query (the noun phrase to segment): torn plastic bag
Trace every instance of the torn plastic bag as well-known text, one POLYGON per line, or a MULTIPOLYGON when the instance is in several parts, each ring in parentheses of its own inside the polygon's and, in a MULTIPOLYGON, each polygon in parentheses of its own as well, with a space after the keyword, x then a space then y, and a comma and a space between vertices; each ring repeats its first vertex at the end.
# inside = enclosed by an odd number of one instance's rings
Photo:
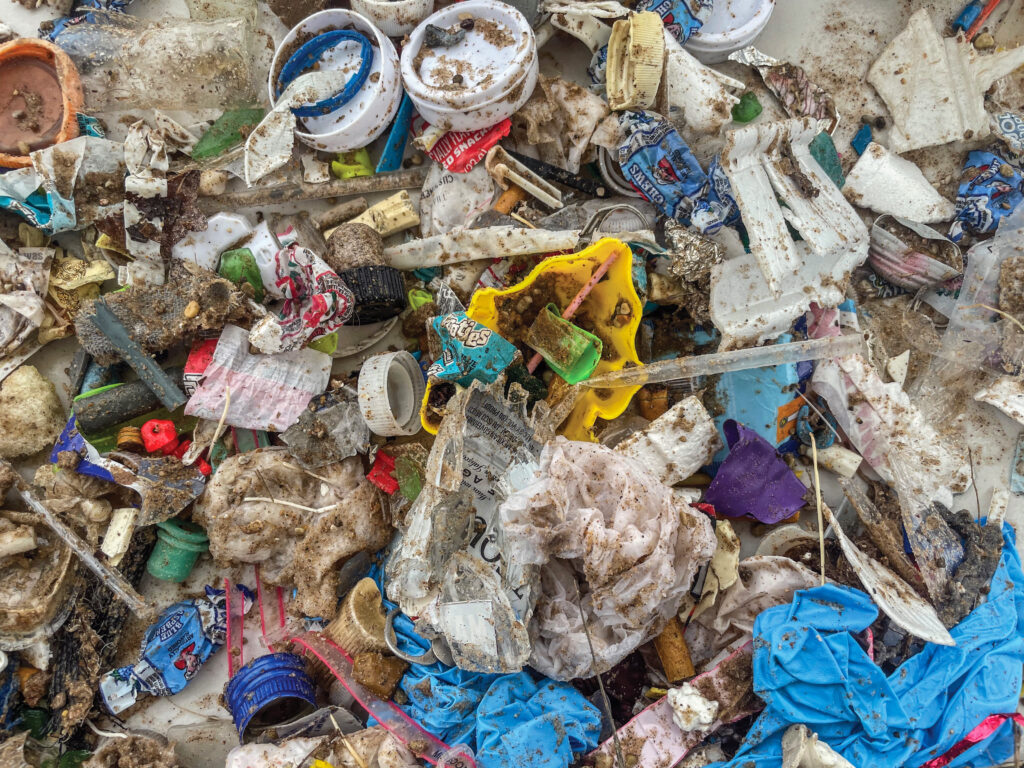
POLYGON ((302 412, 297 421, 280 435, 281 439, 289 448, 290 453, 306 468, 313 469, 341 460, 367 450, 370 440, 370 430, 360 411, 356 391, 346 385, 313 398, 302 412))
POLYGON ((284 431, 298 420, 312 397, 326 390, 330 376, 331 358, 327 355, 309 348, 271 355, 254 355, 249 353, 247 331, 232 325, 226 325, 201 383, 186 405, 185 414, 217 422, 226 413, 225 422, 234 427, 272 431, 284 431))
POLYGON ((949 221, 957 213, 954 205, 940 195, 914 163, 891 152, 877 142, 870 142, 846 178, 843 193, 852 204, 868 208, 877 213, 898 216, 925 224, 949 221))
POLYGON ((1024 426, 1024 381, 1017 377, 1003 376, 981 389, 975 394, 974 399, 979 402, 984 402, 997 408, 1012 419, 1024 426))
POLYGON ((83 136, 42 150, 31 153, 33 166, 0 174, 0 208, 10 210, 21 216, 32 226, 49 234, 84 228, 95 221, 120 213, 123 196, 125 169, 122 143, 87 136, 83 136), (109 190, 109 196, 95 197, 97 184, 109 190), (78 181, 90 178, 88 186, 78 181))
POLYGON ((716 595, 713 607, 696 613, 686 627, 685 636, 695 667, 701 668, 724 651, 735 649, 752 639, 754 621, 759 614, 768 608, 788 603, 796 591, 813 587, 819 583, 819 576, 789 557, 764 555, 745 558, 738 565, 738 580, 716 595))
MULTIPOLYGON (((742 93, 745 84, 703 64, 682 47, 673 34, 670 23, 665 25, 665 43, 666 55, 661 88, 657 103, 659 112, 669 118, 681 129, 714 135, 732 121, 731 110, 740 100, 736 93, 742 93)), ((666 7, 675 8, 686 3, 670 0, 644 0, 648 10, 659 12, 666 7)))
POLYGON ((494 182, 482 165, 466 173, 456 173, 445 169, 439 164, 432 164, 427 173, 419 200, 421 235, 427 237, 460 230, 471 226, 476 217, 488 210, 495 195, 494 182))
MULTIPOLYGON (((919 765, 949 750, 991 713, 1015 712, 1024 662, 1024 579, 1011 526, 1003 525, 1004 550, 986 601, 950 631, 956 646, 925 645, 924 649, 904 662, 887 678, 853 637, 874 622, 878 611, 864 592, 830 585, 796 593, 792 605, 764 610, 755 623, 756 648, 754 662, 755 691, 766 703, 766 709, 752 728, 745 744, 727 765, 763 768, 780 765, 782 733, 792 724, 807 724, 821 739, 853 764, 893 768, 919 765)), ((972 746, 948 764, 953 768, 969 765, 991 745, 987 741, 972 746)), ((1013 749, 1008 721, 994 733, 1003 752, 994 761, 998 764, 1008 759, 1013 749)))
POLYGON ((240 562, 260 564, 262 578, 271 584, 297 587, 296 606, 307 615, 331 619, 337 611, 337 596, 340 579, 339 564, 360 551, 376 551, 387 544, 394 532, 385 519, 378 489, 364 478, 361 463, 356 457, 319 468, 315 475, 303 469, 284 448, 270 447, 233 455, 225 460, 211 478, 206 491, 193 507, 193 520, 205 527, 210 541, 210 553, 218 563, 240 562))
MULTIPOLYGON (((452 581, 461 572, 476 573, 477 587, 490 579, 467 564, 452 563, 457 552, 484 562, 496 575, 503 556, 497 542, 498 506, 505 493, 502 479, 507 473, 516 478, 512 485, 525 483, 540 451, 530 428, 507 404, 484 392, 475 383, 450 399, 427 463, 424 486, 408 514, 399 542, 387 563, 388 595, 409 615, 423 617, 416 628, 424 635, 444 634, 461 668, 479 671, 519 671, 530 655, 526 626, 533 598, 526 591, 494 579, 495 592, 490 595, 491 638, 482 642, 476 633, 484 629, 472 614, 462 617, 468 637, 476 639, 465 655, 461 653, 458 601, 445 595, 459 595, 459 586, 452 581), (508 638, 493 637, 496 625, 510 628, 508 638)), ((482 600, 485 593, 478 590, 473 600, 482 600)))
POLYGON ((990 134, 990 122, 984 101, 985 93, 995 81, 1024 64, 1024 46, 982 55, 961 36, 943 39, 939 34, 928 10, 922 8, 911 16, 906 29, 896 35, 868 70, 867 81, 878 91, 893 118, 894 126, 889 135, 890 148, 897 153, 968 139, 983 139, 990 134))
POLYGON ((821 306, 836 306, 846 298, 842 288, 849 272, 868 257, 869 230, 810 153, 810 143, 818 133, 816 122, 810 119, 756 125, 730 132, 721 158, 750 238, 751 254, 726 260, 712 269, 711 294, 711 318, 724 337, 719 351, 776 338, 815 302, 821 306), (798 230, 803 240, 795 243, 788 226, 798 230))
POLYGON ((608 118, 618 120, 618 129, 626 140, 618 146, 617 159, 625 178, 643 197, 656 205, 663 214, 697 230, 703 234, 712 234, 725 225, 734 225, 740 218, 727 177, 715 158, 706 174, 687 144, 669 121, 654 112, 642 111, 625 111, 608 118))
POLYGON ((705 501, 715 507, 716 513, 730 517, 751 516, 766 524, 774 524, 792 516, 805 505, 804 496, 807 490, 772 445, 753 430, 733 420, 727 420, 723 425, 723 431, 729 447, 729 454, 719 469, 705 495, 705 501))
POLYGON ((695 397, 689 397, 676 404, 642 430, 634 432, 614 448, 616 452, 632 459, 646 468, 667 486, 676 485, 692 475, 709 462, 722 443, 713 421, 699 399, 695 397))
POLYGON ((1021 171, 998 155, 978 150, 969 152, 962 172, 956 202, 956 219, 950 227, 950 238, 956 242, 961 240, 965 231, 977 235, 995 231, 1003 219, 1009 217, 1024 200, 1024 176, 1021 171))
POLYGON ((529 664, 550 677, 566 680, 605 672, 642 644, 656 636, 678 609, 698 568, 710 560, 716 541, 708 518, 688 506, 678 510, 668 488, 640 464, 601 445, 557 439, 544 447, 535 479, 511 495, 500 505, 501 535, 499 540, 507 565, 506 578, 515 588, 539 584, 530 630, 533 652, 529 664))
POLYGON ((268 315, 254 325, 249 334, 249 341, 263 353, 270 354, 295 350, 332 332, 343 325, 352 315, 356 301, 351 290, 339 276, 314 252, 298 245, 291 245, 278 251, 275 258, 277 278, 275 284, 286 298, 278 316, 268 315))
POLYGON ((730 54, 727 59, 755 68, 768 88, 779 100, 787 115, 794 118, 808 117, 817 120, 828 121, 828 132, 833 133, 838 125, 840 117, 833 99, 824 89, 809 80, 805 70, 800 66, 774 59, 751 46, 730 54))
MULTIPOLYGON (((99 689, 108 710, 115 715, 136 703, 140 693, 161 696, 173 695, 183 690, 199 671, 201 667, 226 641, 227 610, 224 591, 205 586, 205 596, 173 604, 163 611, 158 621, 148 628, 142 640, 140 660, 134 664, 114 669, 100 677, 99 689)), ((243 601, 243 614, 252 606, 253 596, 245 587, 238 585, 239 599, 243 601)))
POLYGON ((991 366, 1001 372, 1016 374, 1024 358, 1024 334, 1011 319, 993 310, 1001 310, 1020 320, 1024 315, 1024 307, 1018 290, 1020 269, 1024 259, 1019 255, 1018 244, 1024 233, 1024 205, 1001 221, 995 237, 974 246, 965 257, 967 264, 962 285, 938 354, 943 358, 959 365, 980 368, 991 366))
POLYGON ((45 303, 54 248, 19 248, 16 253, 0 240, 0 291, 0 357, 5 357, 16 351, 42 323, 46 312, 45 303))

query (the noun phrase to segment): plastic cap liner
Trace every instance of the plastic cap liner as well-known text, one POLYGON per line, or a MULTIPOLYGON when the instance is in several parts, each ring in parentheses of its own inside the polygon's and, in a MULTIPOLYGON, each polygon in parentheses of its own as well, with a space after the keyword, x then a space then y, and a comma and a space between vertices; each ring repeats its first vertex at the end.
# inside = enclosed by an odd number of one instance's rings
MULTIPOLYGON (((1003 525, 1003 551, 986 601, 949 632, 957 646, 927 645, 886 677, 853 637, 874 622, 878 611, 868 596, 858 590, 830 585, 796 593, 792 604, 765 610, 755 621, 754 688, 767 705, 741 749, 729 763, 716 766, 767 768, 780 765, 782 733, 792 724, 806 723, 814 728, 820 739, 854 764, 892 768, 919 765, 948 750, 992 712, 1013 712, 1016 708, 1024 661, 1024 579, 1012 527, 1003 525)), ((975 764, 990 765, 1007 761, 1012 751, 1009 722, 996 731, 997 757, 975 763, 991 743, 974 745, 949 764, 954 768, 975 764)))
POLYGON ((276 725, 308 712, 314 708, 316 703, 316 693, 301 656, 289 653, 274 653, 256 658, 238 670, 228 683, 225 692, 228 708, 232 714, 240 739, 244 739, 250 727, 261 728, 276 725), (272 709, 272 714, 262 714, 272 709))
POLYGON ((418 406, 423 397, 425 384, 422 373, 415 359, 408 352, 400 351, 370 357, 363 363, 358 380, 358 402, 363 417, 373 433, 384 436, 411 435, 420 430, 418 406))
POLYGON ((499 508, 508 572, 523 574, 525 584, 539 578, 539 595, 530 628, 533 651, 529 664, 554 679, 585 678, 610 669, 638 646, 656 636, 679 607, 698 568, 711 559, 716 539, 707 517, 689 507, 677 509, 669 489, 639 464, 600 445, 558 439, 543 448, 536 479, 510 496, 499 508), (577 603, 577 585, 586 599, 583 608, 594 650, 592 657, 577 603))

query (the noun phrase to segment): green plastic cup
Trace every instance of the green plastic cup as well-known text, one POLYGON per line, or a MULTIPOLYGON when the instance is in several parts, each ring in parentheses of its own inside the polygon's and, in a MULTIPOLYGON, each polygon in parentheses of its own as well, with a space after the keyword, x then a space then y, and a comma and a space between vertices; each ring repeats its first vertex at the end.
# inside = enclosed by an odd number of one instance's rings
POLYGON ((175 519, 171 519, 157 524, 157 541, 147 563, 147 571, 156 579, 180 583, 188 577, 200 554, 208 549, 208 538, 202 528, 192 523, 175 519))

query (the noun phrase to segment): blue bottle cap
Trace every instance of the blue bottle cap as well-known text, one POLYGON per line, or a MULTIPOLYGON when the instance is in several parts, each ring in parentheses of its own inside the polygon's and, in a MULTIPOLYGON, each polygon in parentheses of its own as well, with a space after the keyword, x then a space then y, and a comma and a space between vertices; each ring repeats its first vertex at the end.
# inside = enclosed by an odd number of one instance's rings
POLYGON ((245 740, 247 732, 285 723, 307 714, 315 709, 315 688, 306 670, 304 660, 299 655, 288 653, 274 653, 256 658, 243 666, 230 680, 226 689, 226 699, 241 741, 245 740))

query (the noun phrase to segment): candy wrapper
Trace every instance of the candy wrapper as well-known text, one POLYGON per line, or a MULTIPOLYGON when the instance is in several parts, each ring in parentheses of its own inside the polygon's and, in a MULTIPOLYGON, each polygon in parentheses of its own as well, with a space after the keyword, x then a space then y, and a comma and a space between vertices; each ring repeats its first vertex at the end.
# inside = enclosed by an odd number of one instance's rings
POLYGON ((412 118, 411 129, 415 144, 426 152, 436 162, 448 170, 457 173, 466 173, 484 158, 488 150, 509 134, 511 129, 511 121, 507 118, 490 127, 469 132, 443 131, 432 127, 417 114, 412 118))
POLYGON ((976 150, 969 153, 961 178, 956 201, 957 216, 950 228, 949 238, 958 243, 966 232, 973 234, 982 234, 995 231, 1002 219, 1014 211, 1024 198, 1024 178, 1019 170, 1001 157, 990 152, 976 150))
MULTIPOLYGON (((151 625, 144 635, 140 660, 135 664, 114 669, 103 676, 99 685, 104 704, 111 713, 116 714, 135 704, 141 692, 157 696, 172 695, 182 691, 203 665, 218 648, 225 643, 227 615, 225 591, 206 586, 205 597, 175 603, 166 609, 155 624, 151 625)), ((237 585, 243 600, 243 609, 246 613, 253 603, 253 594, 243 586, 237 585)))
POLYGON ((641 0, 636 9, 637 12, 646 11, 653 11, 661 17, 665 27, 680 43, 684 43, 707 22, 712 12, 714 0, 641 0))
POLYGON ((1007 148, 1007 157, 1019 166, 1024 158, 1024 116, 1011 112, 1005 112, 997 115, 990 115, 990 120, 993 133, 1003 141, 1007 148))
POLYGON ((618 148, 618 161, 625 177, 643 197, 653 203, 666 215, 705 234, 714 234, 724 225, 731 225, 739 221, 739 211, 732 196, 729 182, 717 159, 713 160, 708 173, 703 170, 687 144, 669 121, 653 112, 625 111, 619 115, 619 128, 627 138, 618 148))
POLYGON ((804 69, 796 65, 780 61, 763 53, 751 46, 730 54, 729 59, 751 67, 757 70, 768 89, 778 98, 789 117, 812 117, 816 119, 829 121, 828 132, 833 133, 839 122, 839 115, 833 98, 823 89, 809 80, 804 69))
POLYGON ((496 333, 471 319, 463 311, 435 318, 431 324, 440 339, 441 354, 428 370, 428 374, 442 380, 451 381, 467 387, 471 381, 477 380, 483 383, 493 383, 501 372, 510 365, 517 351, 515 346, 496 333))
POLYGON ((297 349, 337 329, 351 317, 354 305, 354 295, 341 278, 318 256, 308 249, 293 245, 278 251, 276 257, 277 287, 286 299, 278 317, 269 316, 256 324, 250 333, 249 339, 260 351, 269 354, 297 349))

